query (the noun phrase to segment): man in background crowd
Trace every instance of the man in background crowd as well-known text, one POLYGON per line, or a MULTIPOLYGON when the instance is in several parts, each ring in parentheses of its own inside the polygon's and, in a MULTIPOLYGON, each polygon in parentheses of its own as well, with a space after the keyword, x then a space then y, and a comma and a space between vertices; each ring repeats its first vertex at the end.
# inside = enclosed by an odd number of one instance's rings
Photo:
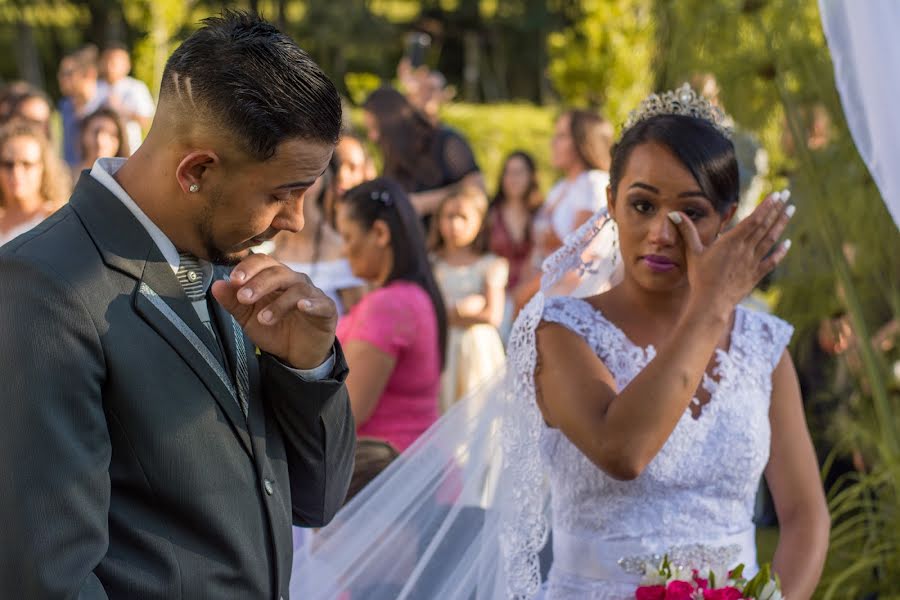
POLYGON ((124 45, 113 44, 106 47, 100 59, 100 71, 109 89, 108 105, 119 113, 125 124, 129 148, 133 154, 143 139, 143 132, 149 129, 155 110, 153 98, 145 83, 129 75, 132 66, 128 51, 124 45))
POLYGON ((81 120, 105 104, 109 90, 106 83, 98 79, 98 50, 94 45, 88 45, 66 56, 61 60, 58 73, 59 85, 63 98, 58 105, 62 122, 63 144, 63 158, 71 168, 81 163, 79 144, 81 120))

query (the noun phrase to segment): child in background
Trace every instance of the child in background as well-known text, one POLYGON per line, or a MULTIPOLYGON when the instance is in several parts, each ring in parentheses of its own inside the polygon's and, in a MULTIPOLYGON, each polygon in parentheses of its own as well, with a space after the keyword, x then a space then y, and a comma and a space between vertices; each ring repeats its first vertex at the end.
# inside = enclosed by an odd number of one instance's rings
POLYGON ((488 252, 485 223, 488 210, 488 198, 482 189, 472 186, 456 188, 441 204, 431 228, 430 248, 433 253, 433 266, 435 277, 442 291, 447 309, 449 330, 445 368, 441 378, 440 409, 445 413, 454 403, 498 372, 505 362, 504 348, 497 329, 503 318, 506 286, 509 270, 507 261, 488 252))

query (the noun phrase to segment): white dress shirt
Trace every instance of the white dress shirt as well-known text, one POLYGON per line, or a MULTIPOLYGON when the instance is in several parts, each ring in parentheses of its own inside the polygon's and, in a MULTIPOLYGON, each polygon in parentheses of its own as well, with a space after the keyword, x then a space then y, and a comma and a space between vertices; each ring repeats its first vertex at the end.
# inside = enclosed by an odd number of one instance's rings
MULTIPOLYGON (((90 175, 105 187, 125 205, 145 229, 157 246, 175 274, 178 270, 180 265, 180 259, 178 251, 173 243, 141 209, 115 179, 114 175, 125 163, 127 159, 123 158, 99 158, 95 163, 91 171, 90 175)), ((308 381, 317 381, 327 378, 331 373, 334 367, 335 358, 333 350, 328 359, 319 366, 313 369, 291 369, 302 378, 308 381)), ((207 291, 212 282, 213 266, 207 261, 200 261, 204 279, 204 289, 207 291)), ((195 307, 201 320, 209 317, 200 313, 195 303, 195 307)), ((202 310, 207 309, 203 305, 202 310)))

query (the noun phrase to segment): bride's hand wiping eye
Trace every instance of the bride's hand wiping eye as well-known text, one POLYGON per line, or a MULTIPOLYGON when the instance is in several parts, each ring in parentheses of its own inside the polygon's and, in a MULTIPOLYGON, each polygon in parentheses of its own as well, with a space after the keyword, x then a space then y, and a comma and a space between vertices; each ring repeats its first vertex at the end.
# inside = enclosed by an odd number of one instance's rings
POLYGON ((694 223, 682 212, 669 213, 669 218, 675 225, 685 244, 685 267, 692 295, 707 304, 729 311, 748 294, 765 275, 773 270, 784 257, 790 247, 790 241, 779 242, 780 237, 795 210, 795 206, 786 204, 790 194, 787 190, 770 194, 750 215, 729 231, 723 234, 707 246, 703 245, 694 223))

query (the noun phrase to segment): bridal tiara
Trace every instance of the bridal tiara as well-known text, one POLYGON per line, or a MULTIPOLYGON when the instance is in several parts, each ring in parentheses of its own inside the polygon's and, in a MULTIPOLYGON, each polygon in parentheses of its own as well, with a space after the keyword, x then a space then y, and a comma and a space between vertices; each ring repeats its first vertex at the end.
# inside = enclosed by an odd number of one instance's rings
POLYGON ((688 84, 684 83, 680 88, 658 94, 652 94, 642 101, 638 108, 630 113, 623 128, 623 134, 637 124, 652 117, 663 115, 680 115, 698 118, 707 121, 718 131, 728 139, 732 137, 732 129, 725 124, 728 119, 723 111, 695 92, 688 84))

